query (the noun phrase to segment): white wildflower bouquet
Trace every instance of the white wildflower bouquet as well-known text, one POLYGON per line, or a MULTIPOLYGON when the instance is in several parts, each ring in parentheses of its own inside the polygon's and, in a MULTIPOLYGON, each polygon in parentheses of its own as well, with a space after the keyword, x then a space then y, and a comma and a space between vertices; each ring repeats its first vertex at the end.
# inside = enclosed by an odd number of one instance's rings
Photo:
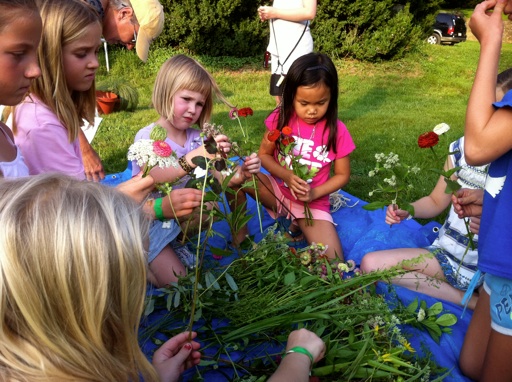
POLYGON ((128 160, 132 161, 136 161, 139 166, 143 169, 143 177, 147 176, 152 168, 157 167, 164 168, 173 167, 178 168, 178 163, 176 155, 170 146, 164 140, 167 134, 164 128, 158 125, 157 125, 151 130, 150 139, 142 139, 137 141, 130 146, 128 152, 128 160))
POLYGON ((414 215, 414 207, 408 202, 409 198, 409 193, 414 187, 410 179, 420 172, 420 168, 416 166, 411 166, 401 163, 397 154, 390 152, 389 154, 379 153, 375 155, 376 165, 374 169, 369 172, 368 176, 373 178, 382 177, 382 182, 377 183, 376 188, 369 193, 369 197, 376 195, 381 195, 385 200, 374 201, 362 207, 367 210, 374 210, 383 208, 390 204, 399 205, 401 209, 408 211, 412 215, 414 215), (398 202, 399 196, 402 201, 398 202))

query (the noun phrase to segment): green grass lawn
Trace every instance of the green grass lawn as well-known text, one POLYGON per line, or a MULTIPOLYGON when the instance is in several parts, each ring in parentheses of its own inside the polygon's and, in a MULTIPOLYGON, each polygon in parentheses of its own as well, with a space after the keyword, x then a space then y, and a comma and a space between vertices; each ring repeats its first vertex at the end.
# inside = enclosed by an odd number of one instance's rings
MULTIPOLYGON (((433 46, 425 44, 420 51, 400 60, 380 63, 363 63, 347 59, 335 59, 340 81, 339 117, 347 126, 357 147, 351 157, 352 171, 351 180, 344 190, 365 200, 371 200, 368 194, 375 186, 376 179, 366 176, 375 165, 374 154, 382 152, 387 153, 391 151, 398 154, 403 163, 420 166, 422 170, 415 181, 411 198, 415 199, 428 194, 438 178, 430 169, 442 166, 442 160, 436 160, 431 151, 418 148, 417 139, 420 134, 431 130, 435 125, 444 122, 451 126, 451 130, 441 137, 439 145, 435 148, 439 158, 444 158, 447 153, 448 144, 463 134, 466 105, 475 72, 480 45, 472 40, 452 46, 433 46)), ((98 81, 107 76, 121 77, 138 88, 140 95, 140 104, 134 112, 118 112, 105 116, 93 145, 100 155, 108 172, 116 172, 125 168, 127 149, 139 129, 156 120, 158 114, 150 107, 153 82, 160 65, 177 51, 160 49, 152 51, 147 64, 141 63, 133 52, 122 50, 110 50, 111 72, 107 73, 104 64, 99 72, 98 81)), ((231 139, 239 142, 245 151, 257 150, 264 131, 264 119, 276 104, 268 93, 269 71, 261 68, 262 55, 244 59, 195 57, 207 67, 216 79, 227 98, 238 107, 251 107, 255 114, 244 121, 249 132, 249 140, 245 143, 237 122, 228 118, 228 107, 220 104, 215 105, 212 122, 223 125, 231 139)), ((512 65, 512 46, 504 43, 500 71, 512 65)))

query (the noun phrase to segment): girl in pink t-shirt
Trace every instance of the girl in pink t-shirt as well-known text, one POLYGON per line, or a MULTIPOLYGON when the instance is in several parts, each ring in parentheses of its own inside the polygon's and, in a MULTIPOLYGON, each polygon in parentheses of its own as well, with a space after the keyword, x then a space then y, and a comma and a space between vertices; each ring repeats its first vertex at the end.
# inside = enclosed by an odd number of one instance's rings
MULTIPOLYGON (((284 81, 283 99, 281 105, 264 121, 269 131, 264 135, 259 151, 262 164, 271 176, 258 176, 263 185, 258 186, 260 200, 273 217, 286 216, 292 220, 289 231, 291 236, 296 236, 300 229, 309 243, 316 242, 327 246, 327 253, 330 258, 343 258, 342 247, 329 210, 329 194, 346 185, 350 175, 350 166, 349 155, 356 147, 345 125, 337 119, 338 80, 336 68, 328 56, 317 53, 310 53, 299 58, 293 63, 284 81), (299 164, 317 172, 309 179, 305 180, 295 174, 290 167, 291 156, 300 156, 299 164), (312 225, 306 218, 305 202, 310 208, 312 219, 312 225), (284 148, 288 144, 294 145, 291 155, 286 155, 284 148)), ((253 194, 252 190, 247 192, 253 194)))

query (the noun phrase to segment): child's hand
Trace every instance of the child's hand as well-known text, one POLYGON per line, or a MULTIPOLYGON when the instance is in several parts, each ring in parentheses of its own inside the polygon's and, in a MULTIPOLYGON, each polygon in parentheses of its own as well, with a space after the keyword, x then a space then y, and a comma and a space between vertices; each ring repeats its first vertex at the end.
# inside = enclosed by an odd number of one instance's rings
POLYGON ((301 194, 297 194, 295 195, 296 199, 304 203, 308 203, 316 199, 313 195, 313 188, 312 190, 309 184, 307 184, 307 186, 308 190, 305 193, 301 194))
POLYGON ((251 155, 246 157, 242 166, 241 167, 242 174, 247 178, 251 176, 252 174, 256 174, 260 172, 261 166, 261 160, 257 155, 256 153, 252 153, 251 155))
POLYGON ((133 199, 138 203, 142 203, 147 196, 154 188, 155 182, 153 178, 149 175, 143 178, 141 171, 140 173, 128 180, 120 184, 116 188, 117 190, 127 195, 133 199))
POLYGON ((237 166, 236 173, 229 182, 228 187, 232 187, 241 186, 247 179, 251 177, 251 175, 256 174, 260 172, 261 164, 261 160, 255 152, 245 158, 244 162, 241 166, 237 166))
MULTIPOLYGON (((200 348, 200 344, 194 341, 189 342, 189 332, 184 332, 173 337, 163 344, 154 354, 152 363, 160 378, 160 381, 169 382, 174 382, 179 380, 182 372, 189 368, 199 364, 201 355, 198 350, 200 348)), ((198 333, 192 332, 192 338, 196 337, 198 333)))
POLYGON ((387 206, 385 222, 390 225, 397 224, 401 222, 403 220, 409 217, 410 213, 404 210, 398 209, 398 207, 396 204, 392 204, 387 206))
POLYGON ((298 330, 291 332, 288 338, 286 349, 288 350, 298 346, 306 348, 310 352, 313 357, 314 362, 321 360, 325 354, 326 348, 324 341, 313 332, 303 328, 298 330))
POLYGON ((232 144, 227 136, 221 134, 214 137, 215 142, 216 141, 219 152, 222 153, 226 154, 230 152, 232 144))
POLYGON ((452 203, 455 211, 460 218, 469 217, 480 217, 482 213, 483 195, 484 193, 482 189, 474 189, 460 188, 456 193, 456 195, 452 195, 452 203))
POLYGON ((289 172, 290 176, 288 178, 285 182, 288 186, 292 194, 295 199, 298 199, 298 196, 303 196, 307 193, 309 192, 310 188, 308 183, 297 176, 290 170, 289 172))
POLYGON ((504 27, 503 25, 502 14, 507 4, 507 0, 488 0, 482 2, 476 6, 474 11, 469 21, 469 25, 472 32, 481 44, 486 43, 491 40, 501 41, 504 27))

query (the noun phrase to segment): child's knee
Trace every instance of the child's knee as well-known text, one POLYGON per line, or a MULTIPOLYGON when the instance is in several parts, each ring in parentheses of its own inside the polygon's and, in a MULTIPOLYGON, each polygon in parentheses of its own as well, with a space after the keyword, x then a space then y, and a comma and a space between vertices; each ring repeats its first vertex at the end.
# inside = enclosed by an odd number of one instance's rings
POLYGON ((363 273, 368 273, 377 270, 379 266, 378 262, 376 260, 376 252, 372 252, 368 253, 363 257, 361 261, 360 268, 363 273))

